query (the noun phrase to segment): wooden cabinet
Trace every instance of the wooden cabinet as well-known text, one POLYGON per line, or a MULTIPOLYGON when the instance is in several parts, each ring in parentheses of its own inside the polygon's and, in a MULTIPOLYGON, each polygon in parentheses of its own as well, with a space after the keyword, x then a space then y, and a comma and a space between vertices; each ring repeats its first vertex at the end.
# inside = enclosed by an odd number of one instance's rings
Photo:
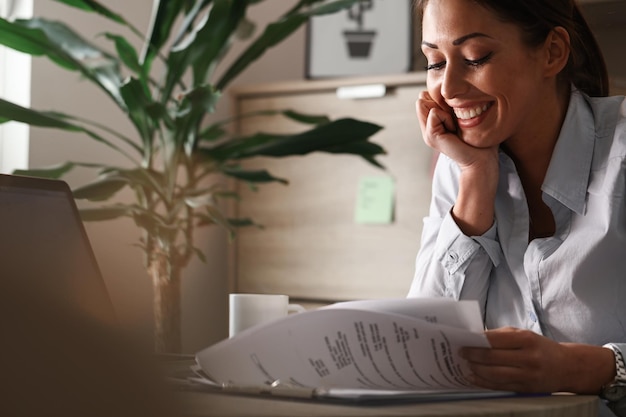
MULTIPOLYGON (((261 185, 257 192, 244 188, 239 190, 243 197, 236 207, 239 217, 251 217, 265 228, 241 228, 232 246, 231 292, 248 292, 285 293, 298 300, 326 303, 341 300, 405 296, 413 276, 415 255, 418 251, 423 217, 427 214, 431 192, 432 151, 423 143, 415 110, 415 102, 420 91, 425 88, 423 73, 410 73, 399 76, 355 79, 294 82, 240 88, 232 92, 236 115, 271 109, 290 109, 309 114, 325 114, 333 118, 351 117, 379 124, 384 128, 372 138, 388 151, 379 161, 388 168, 383 171, 354 156, 318 154, 282 159, 261 158, 249 162, 247 166, 268 169, 272 174, 289 180, 289 185, 273 184, 261 185), (359 183, 365 176, 391 176, 395 181, 394 218, 392 223, 380 225, 356 224, 355 209, 359 183), (385 85, 386 93, 382 98, 342 99, 337 96, 337 88, 358 85, 385 85)), ((287 133, 302 130, 307 127, 278 116, 241 118, 237 129, 244 134, 259 131, 287 133)))

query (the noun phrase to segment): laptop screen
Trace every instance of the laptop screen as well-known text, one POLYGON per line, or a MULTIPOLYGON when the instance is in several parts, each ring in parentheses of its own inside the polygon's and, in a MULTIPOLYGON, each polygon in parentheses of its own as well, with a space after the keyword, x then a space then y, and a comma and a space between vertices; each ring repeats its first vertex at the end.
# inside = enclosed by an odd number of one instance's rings
POLYGON ((101 320, 114 323, 115 317, 112 305, 70 190, 66 183, 62 181, 4 175, 0 175, 0 291, 11 291, 11 287, 20 286, 47 298, 53 297, 55 301, 101 320))

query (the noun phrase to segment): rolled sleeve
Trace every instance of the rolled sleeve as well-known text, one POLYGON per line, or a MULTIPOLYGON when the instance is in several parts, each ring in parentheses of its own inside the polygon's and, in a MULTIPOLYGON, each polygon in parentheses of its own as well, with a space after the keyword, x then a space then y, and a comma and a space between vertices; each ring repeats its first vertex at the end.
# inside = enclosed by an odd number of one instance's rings
POLYGON ((442 223, 440 231, 435 248, 435 256, 445 270, 451 275, 453 275, 458 272, 464 272, 459 270, 468 266, 470 260, 482 246, 483 248, 495 266, 499 265, 501 250, 499 244, 496 240, 496 223, 483 235, 470 237, 463 234, 449 213, 442 223))
POLYGON ((422 242, 429 244, 430 248, 424 246, 420 251, 416 260, 416 273, 408 296, 441 296, 457 299, 476 299, 484 303, 486 296, 492 266, 500 263, 501 249, 496 239, 497 233, 497 226, 495 222, 485 234, 471 237, 464 235, 449 212, 439 223, 436 238, 429 242, 422 242))

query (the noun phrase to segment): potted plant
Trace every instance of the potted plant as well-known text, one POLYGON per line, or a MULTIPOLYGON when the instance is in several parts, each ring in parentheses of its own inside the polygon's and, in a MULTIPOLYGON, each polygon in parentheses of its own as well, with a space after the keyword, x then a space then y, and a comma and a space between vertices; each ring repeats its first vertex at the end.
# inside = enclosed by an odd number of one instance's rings
POLYGON ((56 166, 16 172, 20 174, 59 178, 77 166, 92 168, 98 172, 93 181, 74 190, 75 198, 99 202, 104 205, 80 209, 84 220, 108 220, 124 216, 132 218, 142 232, 140 244, 145 256, 145 266, 154 283, 155 349, 161 352, 180 352, 180 283, 182 271, 194 255, 204 256, 193 244, 194 230, 202 225, 220 225, 233 233, 237 226, 255 225, 253 219, 230 219, 219 204, 225 199, 238 198, 234 191, 223 187, 223 177, 251 183, 285 181, 264 170, 247 170, 241 161, 258 156, 282 157, 319 151, 357 155, 378 166, 375 157, 385 151, 369 140, 381 127, 352 119, 330 120, 323 116, 304 115, 286 109, 282 114, 303 123, 303 132, 291 135, 279 135, 264 131, 241 138, 228 130, 228 121, 209 122, 207 118, 231 81, 269 48, 282 41, 313 16, 341 11, 359 0, 302 0, 264 29, 221 75, 216 76, 215 68, 227 53, 234 38, 250 35, 252 25, 246 17, 247 7, 264 0, 154 0, 151 26, 145 36, 122 16, 96 0, 55 0, 90 13, 96 13, 128 28, 144 41, 143 50, 139 53, 125 37, 114 33, 104 34, 111 45, 110 52, 86 40, 64 23, 38 18, 11 21, 0 19, 0 44, 36 56, 45 56, 63 68, 77 72, 100 88, 128 117, 136 130, 136 138, 129 138, 102 124, 59 112, 34 110, 0 99, 0 123, 12 120, 40 127, 61 129, 85 135, 119 152, 129 161, 128 166, 69 161, 56 166), (116 193, 124 188, 132 189, 134 199, 129 203, 116 200, 116 193))
POLYGON ((376 30, 363 30, 363 18, 365 13, 373 8, 373 0, 363 0, 350 7, 348 11, 348 18, 355 21, 357 24, 357 30, 346 30, 343 32, 348 48, 350 58, 356 58, 369 59, 370 53, 376 33, 376 30))

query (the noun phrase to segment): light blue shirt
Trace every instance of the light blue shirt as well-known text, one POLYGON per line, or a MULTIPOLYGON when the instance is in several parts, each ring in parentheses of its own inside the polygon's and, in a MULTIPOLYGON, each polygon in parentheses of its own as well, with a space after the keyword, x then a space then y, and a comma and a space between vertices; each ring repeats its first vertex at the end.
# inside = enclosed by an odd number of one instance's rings
POLYGON ((514 164, 506 154, 500 152, 500 178, 496 196, 494 225, 483 236, 465 236, 449 214, 457 197, 459 172, 457 164, 445 156, 439 158, 433 180, 433 195, 429 216, 425 218, 420 251, 417 256, 415 275, 408 297, 448 297, 456 299, 478 299, 483 310, 486 328, 509 326, 529 329, 560 342, 574 342, 600 345, 610 342, 621 344, 620 349, 626 354, 626 102, 623 97, 590 98, 573 89, 568 110, 542 188, 544 201, 553 211, 557 232, 551 237, 528 240, 529 217, 525 195, 514 164))

